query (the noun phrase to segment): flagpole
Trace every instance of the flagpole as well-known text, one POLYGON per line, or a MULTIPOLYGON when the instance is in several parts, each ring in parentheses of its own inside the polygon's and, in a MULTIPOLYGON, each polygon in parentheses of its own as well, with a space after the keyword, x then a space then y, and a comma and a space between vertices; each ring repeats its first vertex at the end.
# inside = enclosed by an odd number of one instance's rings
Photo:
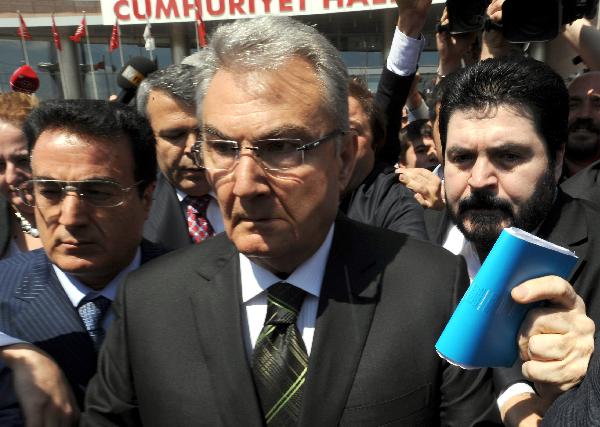
MULTIPOLYGON (((146 19, 147 25, 149 29, 150 35, 152 38, 151 33, 151 24, 150 24, 148 16, 146 14, 146 19)), ((154 61, 153 49, 150 49, 149 51, 148 49, 150 60, 154 61)))
POLYGON ((118 19, 116 21, 118 41, 119 45, 119 53, 121 65, 121 68, 125 67, 124 66, 124 57, 121 39, 121 32, 119 24, 118 19))
POLYGON ((196 2, 194 4, 196 14, 195 19, 195 32, 196 38, 197 52, 201 51, 200 50, 199 34, 198 29, 199 22, 198 21, 198 17, 199 15, 198 6, 196 2))
MULTIPOLYGON (((54 43, 57 56, 57 59, 59 67, 59 74, 61 83, 61 87, 63 95, 63 99, 65 99, 65 82, 64 73, 63 75, 64 70, 62 62, 61 53, 55 43, 54 43)), ((52 19, 54 24, 55 24, 54 17, 54 13, 52 13, 52 19)))
POLYGON ((26 47, 26 44, 24 39, 21 16, 19 9, 17 12, 19 16, 20 39, 24 57, 25 63, 28 65, 30 65, 28 54, 26 47))
POLYGON ((84 19, 84 24, 86 40, 86 44, 91 75, 92 79, 92 83, 95 99, 99 99, 98 90, 95 75, 93 60, 91 52, 91 48, 89 39, 89 35, 87 26, 87 22, 85 19, 85 11, 82 11, 84 19))

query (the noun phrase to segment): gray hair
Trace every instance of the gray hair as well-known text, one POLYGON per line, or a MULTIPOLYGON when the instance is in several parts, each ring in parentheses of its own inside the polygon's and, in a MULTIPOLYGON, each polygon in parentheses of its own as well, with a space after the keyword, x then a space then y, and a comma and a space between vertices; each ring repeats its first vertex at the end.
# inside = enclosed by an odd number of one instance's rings
POLYGON ((313 66, 320 83, 323 106, 340 129, 348 129, 348 105, 347 70, 337 49, 321 34, 314 28, 288 17, 276 17, 268 16, 254 19, 245 19, 221 26, 212 34, 202 69, 197 101, 198 105, 197 112, 201 112, 201 105, 212 79, 219 69, 264 70, 276 70, 292 57, 300 57, 309 61, 313 66))
POLYGON ((139 113, 146 116, 146 111, 149 93, 153 90, 161 91, 187 106, 195 107, 195 97, 199 83, 199 69, 192 65, 181 64, 179 65, 171 65, 150 74, 147 78, 143 80, 138 89, 136 97, 136 105, 139 113))
POLYGON ((207 53, 207 49, 202 49, 190 55, 185 57, 181 62, 182 65, 189 65, 194 66, 200 68, 204 67, 205 60, 207 53))

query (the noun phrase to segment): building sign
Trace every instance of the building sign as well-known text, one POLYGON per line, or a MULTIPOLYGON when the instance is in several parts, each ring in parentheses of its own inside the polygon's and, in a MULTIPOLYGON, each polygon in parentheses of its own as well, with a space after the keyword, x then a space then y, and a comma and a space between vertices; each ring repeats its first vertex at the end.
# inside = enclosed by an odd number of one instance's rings
POLYGON ((203 20, 216 20, 249 18, 267 15, 307 15, 346 12, 372 10, 397 7, 395 0, 101 0, 103 23, 107 25, 113 25, 117 17, 120 24, 137 24, 146 23, 146 15, 151 23, 158 23, 192 21, 195 16, 195 3, 201 8, 203 20))

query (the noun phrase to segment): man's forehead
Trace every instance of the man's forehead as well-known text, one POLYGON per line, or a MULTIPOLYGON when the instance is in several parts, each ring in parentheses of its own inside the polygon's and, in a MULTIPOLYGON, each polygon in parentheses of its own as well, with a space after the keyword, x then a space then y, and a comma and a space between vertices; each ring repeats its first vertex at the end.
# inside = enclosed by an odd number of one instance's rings
POLYGON ((600 95, 600 72, 591 72, 582 75, 577 78, 570 84, 568 89, 571 96, 575 94, 581 96, 596 94, 600 95))

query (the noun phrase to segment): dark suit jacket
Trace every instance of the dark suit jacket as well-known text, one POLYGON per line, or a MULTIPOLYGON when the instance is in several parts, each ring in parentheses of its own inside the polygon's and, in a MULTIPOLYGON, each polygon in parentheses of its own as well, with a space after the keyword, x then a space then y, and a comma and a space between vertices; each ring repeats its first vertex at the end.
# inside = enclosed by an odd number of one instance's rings
MULTIPOLYGON (((368 226, 340 217, 337 221, 321 292, 299 426, 449 425, 467 426, 486 419, 498 420, 487 371, 464 371, 450 366, 435 355, 434 344, 468 282, 463 261, 445 251, 397 233, 368 226), (423 269, 422 261, 435 258, 437 269, 423 269)), ((222 233, 203 244, 181 250, 148 264, 131 275, 114 304, 117 317, 101 351, 98 374, 90 383, 82 426, 135 425, 154 426, 262 426, 263 422, 244 345, 245 324, 242 304, 238 251, 222 233)))
POLYGON ((188 246, 192 243, 188 231, 186 220, 183 214, 175 189, 167 180, 162 173, 158 173, 156 188, 153 195, 153 202, 149 216, 144 225, 144 238, 161 246, 170 251, 188 246))
POLYGON ((377 156, 379 160, 384 162, 390 165, 394 165, 398 159, 400 149, 399 144, 398 134, 401 127, 402 111, 407 99, 415 74, 407 76, 398 76, 391 71, 384 65, 375 96, 375 102, 384 113, 387 120, 386 133, 386 140, 384 146, 378 150, 377 156))
MULTIPOLYGON (((97 356, 90 338, 77 311, 72 305, 56 276, 50 262, 42 248, 14 256, 0 262, 0 276, 2 283, 0 287, 0 331, 36 345, 50 355, 62 369, 73 390, 75 396, 81 408, 87 384, 96 371, 97 356)), ((12 372, 0 361, 0 425, 4 427, 23 425, 22 415, 12 387, 12 372)), ((142 242, 142 263, 163 253, 165 251, 147 242, 142 242)))
POLYGON ((4 257, 8 250, 10 242, 11 236, 11 217, 13 214, 11 210, 10 205, 7 199, 0 195, 0 259, 4 257))
POLYGON ((561 187, 565 192, 573 197, 588 200, 600 206, 600 160, 598 160, 565 181, 561 185, 561 187))
MULTIPOLYGON (((542 427, 583 427, 600 426, 600 352, 596 351, 591 359, 586 376, 579 387, 575 388, 559 397, 547 411, 544 416, 542 423, 542 427)), ((597 336, 596 339, 596 349, 598 349, 600 344, 597 336)))
POLYGON ((398 181, 398 176, 394 173, 394 169, 378 161, 369 175, 353 192, 344 196, 339 209, 350 218, 362 223, 395 231, 400 233, 404 233, 422 240, 427 240, 423 218, 423 210, 414 197, 414 193, 403 184, 398 181))

